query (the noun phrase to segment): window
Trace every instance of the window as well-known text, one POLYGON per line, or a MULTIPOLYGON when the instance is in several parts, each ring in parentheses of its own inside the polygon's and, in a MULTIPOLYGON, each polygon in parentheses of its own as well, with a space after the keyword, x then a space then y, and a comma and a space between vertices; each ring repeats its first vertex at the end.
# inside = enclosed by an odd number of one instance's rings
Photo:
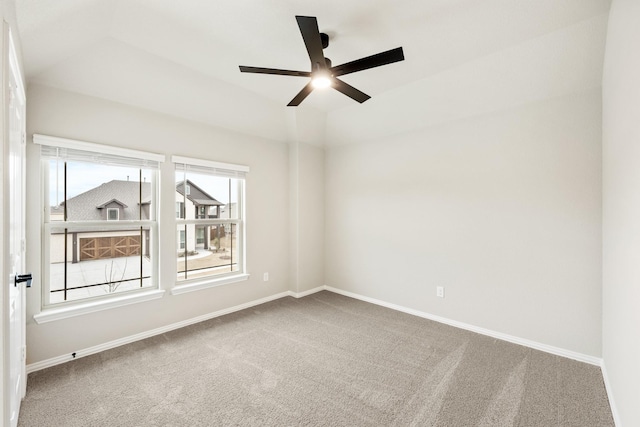
POLYGON ((157 221, 158 167, 164 156, 155 154, 39 135, 34 135, 34 142, 41 145, 44 182, 43 201, 44 214, 43 289, 43 307, 93 299, 108 298, 117 294, 130 293, 157 288, 158 255, 157 244, 157 221))
POLYGON ((176 202, 176 218, 185 218, 184 205, 184 203, 182 202, 176 202))
POLYGON ((117 221, 119 218, 119 209, 117 208, 108 208, 107 213, 107 220, 113 221, 117 221))
POLYGON ((244 196, 245 176, 249 167, 174 156, 173 161, 175 165, 176 204, 181 204, 184 215, 177 217, 177 283, 209 280, 245 274, 244 227, 244 196))
POLYGON ((179 230, 179 248, 181 249, 185 249, 185 242, 186 234, 184 230, 179 230))

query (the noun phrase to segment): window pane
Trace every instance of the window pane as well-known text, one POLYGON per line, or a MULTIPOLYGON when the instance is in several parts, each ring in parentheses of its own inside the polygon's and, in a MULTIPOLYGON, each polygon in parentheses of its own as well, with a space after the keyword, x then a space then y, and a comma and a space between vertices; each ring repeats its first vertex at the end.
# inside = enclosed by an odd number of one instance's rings
POLYGON ((236 224, 228 223, 228 224, 211 225, 189 224, 177 226, 178 246, 179 250, 177 262, 178 272, 178 281, 239 271, 238 247, 236 237, 236 224))
POLYGON ((50 240, 50 303, 55 303, 108 295, 151 286, 151 234, 148 228, 117 231, 65 232, 55 232, 51 233, 50 240), (65 239, 66 241, 66 258, 65 255, 65 239))
POLYGON ((49 160, 48 163, 49 178, 48 182, 49 182, 48 194, 50 209, 50 221, 64 221, 64 210, 63 206, 64 198, 64 162, 59 160, 49 160))
POLYGON ((148 220, 151 210, 151 187, 152 171, 123 167, 72 161, 66 162, 66 202, 65 198, 65 161, 55 160, 49 160, 49 189, 50 221, 64 221, 64 208, 66 204, 67 221, 135 220, 148 220))
POLYGON ((48 305, 93 298, 106 298, 110 295, 157 287, 157 280, 152 270, 157 268, 157 260, 151 258, 157 256, 157 207, 155 203, 158 189, 157 170, 162 156, 111 147, 100 148, 95 144, 67 141, 73 148, 42 144, 41 150, 46 187, 42 188, 47 202, 43 209, 51 214, 43 217, 48 243, 42 260, 48 275, 43 282, 45 294, 43 304, 48 305), (98 147, 95 152, 87 150, 91 147, 98 147))
POLYGON ((176 172, 176 207, 177 218, 194 219, 229 218, 238 219, 237 207, 238 197, 238 180, 190 172, 176 172), (184 205, 178 206, 179 203, 184 205))

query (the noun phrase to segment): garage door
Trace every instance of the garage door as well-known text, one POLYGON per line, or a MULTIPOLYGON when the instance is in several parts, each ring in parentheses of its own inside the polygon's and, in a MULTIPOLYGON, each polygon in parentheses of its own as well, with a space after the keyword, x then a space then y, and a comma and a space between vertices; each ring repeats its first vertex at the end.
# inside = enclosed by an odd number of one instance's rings
POLYGON ((101 237, 97 238, 80 238, 80 261, 122 257, 140 255, 140 235, 134 236, 101 237))

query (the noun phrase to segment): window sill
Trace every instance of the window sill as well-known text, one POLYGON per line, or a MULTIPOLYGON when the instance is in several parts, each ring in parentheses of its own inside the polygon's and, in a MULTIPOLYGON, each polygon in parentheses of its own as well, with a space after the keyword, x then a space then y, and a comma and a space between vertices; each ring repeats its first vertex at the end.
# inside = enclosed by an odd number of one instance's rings
POLYGON ((165 291, 155 289, 145 292, 139 293, 112 298, 105 300, 101 300, 75 304, 71 306, 56 308, 46 309, 39 313, 33 316, 34 320, 39 324, 45 323, 77 316, 132 304, 158 299, 163 297, 165 291))
POLYGON ((188 283, 177 285, 171 289, 171 294, 176 295, 224 285, 242 281, 246 281, 250 276, 249 274, 237 274, 239 275, 230 276, 222 278, 216 279, 211 279, 204 281, 200 281, 192 283, 188 283))

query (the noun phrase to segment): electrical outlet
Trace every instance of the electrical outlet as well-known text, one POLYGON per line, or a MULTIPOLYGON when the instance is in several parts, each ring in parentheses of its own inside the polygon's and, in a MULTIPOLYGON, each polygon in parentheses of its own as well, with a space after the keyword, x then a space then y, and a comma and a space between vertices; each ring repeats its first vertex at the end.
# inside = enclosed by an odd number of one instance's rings
POLYGON ((444 298, 444 287, 442 286, 437 286, 436 289, 436 293, 437 297, 444 298))
POLYGON ((266 271, 263 275, 263 281, 269 281, 269 273, 267 272, 266 271))

